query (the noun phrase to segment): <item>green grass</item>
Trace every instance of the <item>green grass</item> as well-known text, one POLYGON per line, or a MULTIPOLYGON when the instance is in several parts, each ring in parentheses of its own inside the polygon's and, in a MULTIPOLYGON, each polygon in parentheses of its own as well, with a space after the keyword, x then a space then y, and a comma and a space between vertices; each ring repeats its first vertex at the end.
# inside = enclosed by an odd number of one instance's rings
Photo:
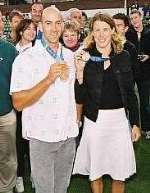
MULTIPOLYGON (((126 193, 150 193, 150 140, 146 140, 143 136, 140 141, 135 145, 136 158, 137 162, 137 174, 135 175, 126 182, 126 193)), ((68 193, 91 193, 89 182, 87 177, 81 176, 73 176, 71 180, 70 186, 68 190, 68 193)), ((110 179, 107 177, 105 177, 104 180, 104 187, 105 185, 104 193, 109 193, 110 191, 110 179)), ((33 193, 30 182, 29 181, 29 177, 27 177, 26 180, 25 193, 33 193)))

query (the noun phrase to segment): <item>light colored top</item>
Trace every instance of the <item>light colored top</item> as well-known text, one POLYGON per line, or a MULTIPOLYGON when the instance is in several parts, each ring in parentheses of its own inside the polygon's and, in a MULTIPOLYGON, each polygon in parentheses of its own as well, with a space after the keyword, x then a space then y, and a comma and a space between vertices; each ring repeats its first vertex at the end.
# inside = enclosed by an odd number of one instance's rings
POLYGON ((16 44, 16 48, 19 53, 21 53, 27 50, 27 49, 32 47, 32 42, 31 42, 27 44, 23 46, 22 46, 18 43, 16 44))
MULTIPOLYGON (((63 81, 58 78, 56 80, 48 89, 38 101, 32 105, 23 109, 22 116, 22 122, 23 138, 34 138, 42 141, 51 142, 56 142, 64 140, 68 138, 78 136, 78 128, 76 118, 76 110, 74 88, 75 75, 74 56, 73 52, 63 47, 63 56, 65 60, 69 67, 69 77, 67 81, 63 81)), ((53 59, 42 45, 41 41, 37 40, 35 46, 29 49, 18 56, 15 60, 13 64, 12 75, 11 80, 10 95, 14 92, 18 92, 22 90, 28 90, 34 86, 47 76, 51 65, 56 62, 54 58, 53 59)), ((60 49, 61 45, 59 45, 58 53, 60 53, 60 49)))

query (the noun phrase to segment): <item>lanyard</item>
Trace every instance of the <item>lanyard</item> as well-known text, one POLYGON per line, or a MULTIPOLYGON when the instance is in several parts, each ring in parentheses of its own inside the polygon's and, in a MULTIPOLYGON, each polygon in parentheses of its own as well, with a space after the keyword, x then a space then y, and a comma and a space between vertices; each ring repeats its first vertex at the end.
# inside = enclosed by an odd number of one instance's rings
POLYGON ((54 59, 58 61, 63 60, 64 60, 63 53, 62 52, 62 48, 63 48, 61 44, 61 50, 60 55, 56 54, 58 53, 56 52, 49 47, 45 39, 43 38, 45 37, 42 37, 41 42, 43 46, 46 50, 54 59))
POLYGON ((103 62, 111 59, 109 57, 107 58, 94 56, 90 56, 90 59, 94 62, 103 62))

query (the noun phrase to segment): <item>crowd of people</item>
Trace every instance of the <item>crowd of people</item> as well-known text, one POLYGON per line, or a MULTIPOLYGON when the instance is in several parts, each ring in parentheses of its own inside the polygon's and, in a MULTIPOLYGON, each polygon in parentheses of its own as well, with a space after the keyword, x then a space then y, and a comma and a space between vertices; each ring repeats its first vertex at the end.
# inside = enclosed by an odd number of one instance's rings
POLYGON ((5 32, 2 12, 0 16, 0 193, 24 192, 25 162, 25 156, 27 162, 31 180, 36 193, 66 193, 70 183, 71 174, 89 175, 92 193, 103 193, 103 175, 109 175, 112 182, 111 193, 125 193, 125 180, 136 173, 136 162, 133 143, 139 141, 142 132, 146 138, 150 140, 150 25, 143 25, 141 12, 134 8, 128 16, 121 12, 112 16, 99 12, 92 17, 89 23, 86 13, 76 8, 72 8, 63 14, 54 6, 44 8, 42 2, 34 2, 31 7, 31 19, 24 17, 20 10, 13 10, 9 15, 10 31, 5 32))

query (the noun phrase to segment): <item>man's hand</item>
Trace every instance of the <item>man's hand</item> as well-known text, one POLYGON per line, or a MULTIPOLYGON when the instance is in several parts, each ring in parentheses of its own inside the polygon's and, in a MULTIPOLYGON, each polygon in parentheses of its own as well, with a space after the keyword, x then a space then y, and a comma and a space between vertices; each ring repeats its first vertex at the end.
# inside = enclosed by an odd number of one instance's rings
POLYGON ((135 125, 134 125, 132 129, 132 140, 133 142, 137 142, 140 138, 141 136, 141 132, 140 128, 135 125))
POLYGON ((149 59, 149 55, 140 55, 138 56, 141 62, 144 62, 149 59))
POLYGON ((51 65, 47 78, 49 83, 51 84, 55 82, 55 81, 61 74, 61 65, 57 63, 55 63, 51 65))

